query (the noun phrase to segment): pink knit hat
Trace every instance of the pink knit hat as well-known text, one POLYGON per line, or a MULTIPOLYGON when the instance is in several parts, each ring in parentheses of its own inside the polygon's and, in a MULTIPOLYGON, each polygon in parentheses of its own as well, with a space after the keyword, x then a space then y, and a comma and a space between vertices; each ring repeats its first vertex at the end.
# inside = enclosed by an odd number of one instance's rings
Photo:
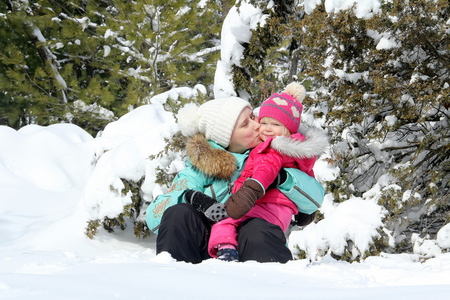
POLYGON ((274 93, 265 101, 263 103, 260 109, 258 120, 259 122, 264 117, 270 117, 275 119, 282 123, 291 133, 297 132, 300 124, 302 110, 303 110, 302 102, 305 96, 306 92, 305 88, 297 82, 291 82, 281 94, 274 93))

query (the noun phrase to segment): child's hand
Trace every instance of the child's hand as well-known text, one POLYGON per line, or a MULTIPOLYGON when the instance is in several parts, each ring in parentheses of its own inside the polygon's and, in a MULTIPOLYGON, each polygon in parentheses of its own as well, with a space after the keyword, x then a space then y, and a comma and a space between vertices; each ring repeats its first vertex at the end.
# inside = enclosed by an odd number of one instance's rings
POLYGON ((276 188, 285 182, 287 178, 287 173, 285 169, 281 168, 279 172, 273 182, 268 186, 267 190, 274 188, 276 188))
POLYGON ((263 187, 258 181, 251 178, 248 178, 243 184, 241 188, 234 193, 225 203, 225 208, 229 216, 234 219, 238 219, 245 215, 255 204, 256 201, 264 196, 265 192, 263 187))
POLYGON ((309 215, 304 213, 298 212, 298 214, 294 216, 294 220, 290 223, 293 225, 302 226, 306 226, 313 222, 315 220, 316 212, 313 213, 309 215))

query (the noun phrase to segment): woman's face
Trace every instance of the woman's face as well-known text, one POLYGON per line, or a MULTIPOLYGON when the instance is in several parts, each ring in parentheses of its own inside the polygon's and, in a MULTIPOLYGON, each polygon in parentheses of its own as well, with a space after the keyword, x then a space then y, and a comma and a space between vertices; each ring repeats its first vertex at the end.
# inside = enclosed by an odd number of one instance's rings
POLYGON ((231 137, 228 149, 228 151, 235 153, 242 153, 249 149, 253 148, 260 144, 262 141, 259 136, 259 129, 260 125, 255 118, 251 109, 247 107, 241 112, 238 118, 231 137))

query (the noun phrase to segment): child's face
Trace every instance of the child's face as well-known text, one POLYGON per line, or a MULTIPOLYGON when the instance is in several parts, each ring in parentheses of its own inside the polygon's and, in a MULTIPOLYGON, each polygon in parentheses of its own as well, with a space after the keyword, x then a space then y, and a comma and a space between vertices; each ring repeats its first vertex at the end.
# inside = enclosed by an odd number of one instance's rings
POLYGON ((260 120, 260 125, 259 132, 261 140, 266 141, 268 138, 278 136, 286 135, 287 131, 286 127, 280 122, 275 119, 269 117, 265 117, 260 120))

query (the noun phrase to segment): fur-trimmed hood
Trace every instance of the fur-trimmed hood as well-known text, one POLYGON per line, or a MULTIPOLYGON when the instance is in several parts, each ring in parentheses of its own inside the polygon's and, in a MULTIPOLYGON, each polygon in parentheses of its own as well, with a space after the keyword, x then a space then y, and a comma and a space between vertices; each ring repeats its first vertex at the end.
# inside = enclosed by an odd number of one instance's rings
POLYGON ((279 136, 273 139, 271 143, 271 147, 279 152, 284 155, 295 158, 311 158, 315 156, 318 157, 323 154, 326 149, 329 145, 328 137, 325 131, 320 129, 302 124, 297 132, 301 133, 305 137, 304 141, 293 140, 293 139, 287 136, 279 136))
POLYGON ((236 170, 237 159, 234 155, 227 151, 219 145, 210 143, 202 133, 197 133, 188 139, 186 147, 187 155, 192 165, 199 170, 209 176, 222 179, 230 179, 236 170))
MULTIPOLYGON (((188 139, 186 147, 187 155, 191 164, 197 169, 209 176, 222 179, 230 179, 236 170, 237 162, 237 156, 245 155, 247 154, 234 154, 227 151, 220 146, 207 140, 204 134, 199 133, 192 136, 188 139)), ((272 140, 271 147, 284 155, 296 158, 310 158, 314 156, 319 157, 325 151, 329 144, 328 137, 324 130, 304 125, 300 125, 299 132, 305 136, 305 141, 298 141, 288 137, 278 137, 272 140)))

